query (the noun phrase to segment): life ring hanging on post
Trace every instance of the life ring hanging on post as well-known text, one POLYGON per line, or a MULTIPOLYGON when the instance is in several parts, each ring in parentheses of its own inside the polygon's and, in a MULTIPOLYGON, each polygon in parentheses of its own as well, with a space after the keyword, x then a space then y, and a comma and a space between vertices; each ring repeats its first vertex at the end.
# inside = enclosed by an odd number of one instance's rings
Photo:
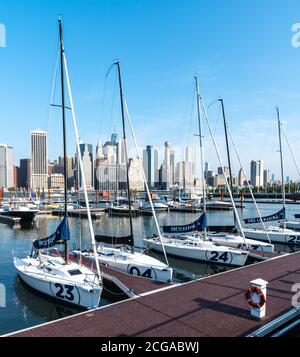
POLYGON ((251 307, 255 308, 259 308, 263 307, 266 301, 266 298, 260 287, 254 286, 253 286, 246 291, 245 296, 248 303, 251 307), (252 298, 252 297, 254 293, 258 295, 259 297, 259 302, 254 301, 252 298))

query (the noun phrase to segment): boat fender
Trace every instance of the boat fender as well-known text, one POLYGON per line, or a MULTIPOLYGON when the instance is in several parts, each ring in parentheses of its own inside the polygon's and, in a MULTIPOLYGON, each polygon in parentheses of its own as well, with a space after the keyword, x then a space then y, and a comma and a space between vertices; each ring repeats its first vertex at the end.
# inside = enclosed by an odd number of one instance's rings
POLYGON ((245 297, 249 305, 254 308, 259 308, 263 307, 266 302, 266 298, 260 287, 254 286, 246 290, 245 297), (254 293, 258 295, 260 299, 259 302, 257 302, 252 299, 254 293))

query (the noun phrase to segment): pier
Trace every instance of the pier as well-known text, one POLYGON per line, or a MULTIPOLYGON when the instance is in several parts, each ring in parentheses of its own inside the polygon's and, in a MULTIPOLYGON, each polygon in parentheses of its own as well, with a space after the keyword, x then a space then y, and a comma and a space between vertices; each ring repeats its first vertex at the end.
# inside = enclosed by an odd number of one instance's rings
POLYGON ((129 299, 76 315, 30 328, 10 334, 9 336, 32 337, 46 336, 53 337, 85 336, 104 337, 138 336, 153 337, 187 337, 260 336, 271 335, 283 325, 300 316, 300 308, 293 308, 291 304, 293 295, 292 286, 300 281, 300 252, 276 257, 263 262, 217 274, 179 285, 164 286, 154 290, 139 294, 129 299), (248 289, 250 280, 261 278, 269 282, 268 286, 266 308, 266 317, 261 321, 251 318, 250 309, 245 300, 244 293, 248 289))

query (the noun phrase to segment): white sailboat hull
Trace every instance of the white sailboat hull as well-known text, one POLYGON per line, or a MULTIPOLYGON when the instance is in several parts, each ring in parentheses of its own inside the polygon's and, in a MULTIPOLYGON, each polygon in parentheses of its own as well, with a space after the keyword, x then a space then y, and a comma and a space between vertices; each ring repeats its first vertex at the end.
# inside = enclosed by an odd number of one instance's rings
POLYGON ((68 280, 58 276, 57 277, 49 274, 43 270, 31 265, 33 259, 29 258, 21 259, 14 257, 14 264, 18 274, 22 281, 26 283, 31 288, 49 297, 63 302, 69 304, 88 309, 96 308, 99 302, 102 290, 102 286, 93 284, 88 285, 70 280, 68 280))
MULTIPOLYGON (((286 224, 286 228, 289 229, 293 230, 300 231, 300 222, 298 221, 287 221, 286 224)), ((279 226, 282 227, 282 224, 279 226)))
POLYGON ((258 241, 253 239, 245 238, 245 241, 242 236, 238 235, 229 234, 225 235, 221 235, 215 234, 217 235, 208 235, 208 239, 213 242, 222 245, 235 248, 242 249, 256 250, 260 251, 269 252, 273 252, 274 250, 274 245, 269 243, 263 242, 258 241))
MULTIPOLYGON (((291 244, 300 244, 300 232, 296 232, 292 230, 288 229, 285 229, 277 227, 269 227, 268 232, 269 237, 272 243, 291 244)), ((245 237, 257 240, 266 241, 268 241, 268 237, 265 231, 261 229, 257 229, 245 228, 243 229, 245 236, 245 237)))
MULTIPOLYGON (((206 242, 196 243, 192 240, 184 241, 186 240, 164 238, 163 243, 167 255, 171 255, 182 259, 195 261, 212 263, 233 266, 243 266, 247 260, 248 252, 226 247, 217 246, 210 242, 206 242)), ((155 238, 149 238, 143 240, 147 247, 160 252, 164 252, 163 251, 160 241, 155 238)))
MULTIPOLYGON (((113 248, 104 248, 102 252, 98 248, 98 259, 99 263, 127 274, 144 277, 155 280, 164 282, 168 282, 172 281, 173 269, 169 267, 165 264, 156 259, 144 254, 136 252, 132 253, 113 248)), ((86 259, 90 260, 94 260, 94 255, 89 252, 73 251, 74 255, 79 257, 81 255, 86 259)))

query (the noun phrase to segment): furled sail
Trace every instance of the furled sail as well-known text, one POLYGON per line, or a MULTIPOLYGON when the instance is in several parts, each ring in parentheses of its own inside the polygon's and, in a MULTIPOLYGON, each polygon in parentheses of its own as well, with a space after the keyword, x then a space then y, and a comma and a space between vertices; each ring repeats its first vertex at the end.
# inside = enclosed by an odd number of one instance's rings
POLYGON ((115 245, 123 245, 134 246, 134 240, 132 235, 126 236, 114 237, 116 236, 99 235, 95 235, 95 238, 97 242, 105 243, 115 245))
MULTIPOLYGON (((285 210, 283 207, 281 210, 274 214, 267 216, 265 216, 261 217, 263 222, 267 222, 272 221, 285 219, 285 210)), ((261 221, 262 220, 258 217, 254 218, 250 218, 244 219, 245 224, 249 224, 260 223, 261 221)))
POLYGON ((164 233, 183 233, 197 231, 202 231, 207 228, 207 218, 206 213, 203 213, 197 220, 192 223, 185 225, 180 225, 164 226, 162 227, 164 233))
POLYGON ((33 241, 33 245, 35 249, 44 249, 52 247, 57 244, 60 244, 68 240, 70 240, 70 232, 67 218, 65 216, 64 218, 57 228, 55 232, 47 238, 36 240, 33 241))

